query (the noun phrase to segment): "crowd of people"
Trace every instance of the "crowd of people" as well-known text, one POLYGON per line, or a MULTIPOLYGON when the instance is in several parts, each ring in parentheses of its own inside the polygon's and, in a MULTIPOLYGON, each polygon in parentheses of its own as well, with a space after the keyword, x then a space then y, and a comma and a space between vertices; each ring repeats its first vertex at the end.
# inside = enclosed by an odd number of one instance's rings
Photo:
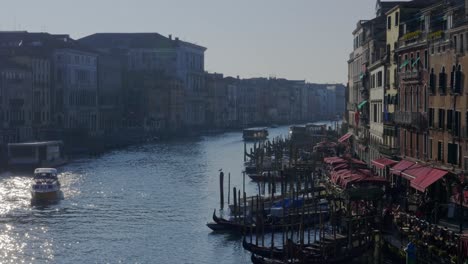
MULTIPOLYGON (((397 230, 401 236, 402 242, 411 242, 417 245, 418 249, 422 251, 420 254, 426 253, 430 256, 449 257, 453 259, 457 257, 458 253, 458 249, 461 243, 460 235, 445 227, 441 227, 437 225, 413 215, 401 211, 399 206, 393 206, 391 209, 387 208, 384 211, 384 222, 387 228, 390 223, 391 227, 397 230)), ((464 257, 468 257, 468 252, 464 252, 464 257)))

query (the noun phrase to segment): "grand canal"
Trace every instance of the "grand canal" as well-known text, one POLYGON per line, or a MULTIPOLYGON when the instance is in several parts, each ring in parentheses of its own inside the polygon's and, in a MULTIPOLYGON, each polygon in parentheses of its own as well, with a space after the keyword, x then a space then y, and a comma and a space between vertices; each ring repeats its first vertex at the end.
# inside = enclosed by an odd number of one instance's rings
MULTIPOLYGON (((166 142, 148 144, 111 152, 95 158, 78 159, 60 169, 60 179, 65 198, 57 204, 39 207, 31 207, 29 190, 31 176, 6 174, 0 175, 0 263, 194 263, 250 263, 250 255, 243 251, 240 238, 226 234, 214 234, 204 225, 210 220, 213 208, 219 208, 219 170, 223 169, 226 175, 231 172, 231 187, 242 188, 243 142, 239 132, 166 142)), ((287 133, 288 127, 269 128, 270 138, 287 133)), ((256 186, 247 180, 246 188, 248 193, 256 192, 256 186)))

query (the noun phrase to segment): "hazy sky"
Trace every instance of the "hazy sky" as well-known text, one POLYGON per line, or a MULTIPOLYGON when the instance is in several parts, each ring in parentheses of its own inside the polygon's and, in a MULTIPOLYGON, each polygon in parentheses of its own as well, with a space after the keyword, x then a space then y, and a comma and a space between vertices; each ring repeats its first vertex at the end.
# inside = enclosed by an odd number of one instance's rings
POLYGON ((41 31, 70 34, 75 39, 97 32, 157 32, 164 35, 173 34, 181 39, 207 47, 206 58, 206 70, 244 78, 261 76, 265 77, 272 76, 291 79, 305 79, 311 82, 331 83, 336 82, 345 83, 347 78, 347 60, 352 48, 352 37, 351 33, 359 19, 369 19, 375 15, 375 0, 139 0, 0 0, 0 30, 27 30, 33 32, 41 31))

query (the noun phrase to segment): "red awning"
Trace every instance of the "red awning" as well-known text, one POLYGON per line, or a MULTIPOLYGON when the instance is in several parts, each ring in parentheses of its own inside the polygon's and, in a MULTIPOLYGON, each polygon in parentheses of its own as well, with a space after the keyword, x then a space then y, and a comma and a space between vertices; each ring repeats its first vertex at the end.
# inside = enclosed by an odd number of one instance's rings
POLYGON ((343 142, 350 138, 352 135, 351 133, 347 133, 341 137, 338 141, 339 142, 343 142))
POLYGON ((388 166, 391 166, 397 163, 398 162, 387 158, 381 158, 379 159, 378 159, 371 161, 372 165, 376 166, 378 168, 383 169, 388 166))
POLYGON ((342 158, 338 157, 328 157, 324 158, 324 163, 331 164, 333 164, 339 162, 344 162, 344 160, 342 158))
POLYGON ((427 187, 428 187, 449 173, 447 171, 438 169, 430 168, 430 169, 429 173, 425 173, 424 175, 418 177, 412 181, 411 182, 411 187, 412 187, 419 191, 424 192, 427 187))
POLYGON ((424 166, 420 164, 416 164, 403 171, 402 170, 401 176, 405 178, 410 181, 412 181, 416 179, 416 178, 423 177, 428 174, 429 174, 432 169, 432 168, 425 166, 424 166))
POLYGON ((399 162, 390 169, 390 172, 395 175, 401 175, 401 172, 416 164, 416 163, 410 161, 404 160, 402 160, 399 162))

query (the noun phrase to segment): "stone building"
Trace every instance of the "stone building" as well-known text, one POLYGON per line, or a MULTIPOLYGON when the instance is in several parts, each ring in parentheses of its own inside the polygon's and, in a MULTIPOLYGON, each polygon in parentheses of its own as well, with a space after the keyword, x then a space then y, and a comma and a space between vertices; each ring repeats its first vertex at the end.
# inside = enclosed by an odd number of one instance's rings
MULTIPOLYGON (((134 75, 138 75, 145 72, 150 73, 156 73, 160 76, 165 76, 178 79, 184 88, 183 97, 179 99, 184 101, 184 114, 180 117, 183 124, 192 127, 202 127, 205 123, 205 114, 206 112, 204 99, 206 95, 205 85, 204 54, 206 48, 171 37, 173 36, 165 37, 156 33, 97 33, 78 40, 80 42, 93 48, 113 54, 120 57, 124 63, 124 68, 126 77, 124 77, 124 90, 129 96, 129 103, 126 107, 126 113, 139 113, 144 115, 145 110, 141 108, 145 99, 145 88, 133 86, 128 83, 127 79, 135 81, 134 75)), ((138 121, 134 126, 147 127, 144 122, 149 117, 139 116, 138 121)), ((134 120, 134 117, 128 116, 127 120, 134 120)))
POLYGON ((11 61, 5 60, 0 63, 0 122, 1 126, 0 133, 0 143, 5 144, 15 142, 31 141, 33 138, 33 133, 32 129, 33 119, 32 113, 33 107, 33 79, 32 72, 30 68, 11 61))
MULTIPOLYGON (((54 66, 55 82, 54 86, 55 98, 55 114, 59 124, 61 123, 66 131, 67 130, 90 135, 97 135, 100 133, 98 125, 98 103, 97 72, 97 53, 75 48, 61 48, 54 50, 52 55, 54 66)), ((70 41, 67 36, 63 41, 70 41)))
POLYGON ((428 69, 429 75, 428 96, 429 142, 428 159, 440 167, 451 171, 457 174, 468 168, 468 160, 465 156, 466 149, 468 108, 465 87, 464 69, 468 66, 467 50, 468 30, 466 23, 459 23, 465 21, 465 8, 459 4, 464 1, 455 1, 451 3, 435 5, 422 11, 427 20, 428 28, 428 50, 430 59, 428 69))
POLYGON ((102 131, 104 135, 119 133, 123 123, 124 110, 123 105, 123 85, 122 74, 123 72, 122 65, 119 59, 104 53, 99 53, 97 66, 98 86, 98 103, 99 115, 98 130, 102 131))
POLYGON ((387 21, 386 34, 386 88, 384 91, 384 99, 383 134, 383 143, 380 148, 381 155, 391 158, 393 158, 400 155, 399 149, 400 151, 398 128, 394 121, 394 116, 398 106, 399 95, 398 97, 399 82, 398 69, 400 65, 398 65, 398 55, 396 51, 398 48, 398 41, 403 35, 403 26, 400 22, 410 20, 415 17, 422 7, 430 5, 430 1, 412 1, 410 2, 403 2, 386 12, 386 17, 387 21))

